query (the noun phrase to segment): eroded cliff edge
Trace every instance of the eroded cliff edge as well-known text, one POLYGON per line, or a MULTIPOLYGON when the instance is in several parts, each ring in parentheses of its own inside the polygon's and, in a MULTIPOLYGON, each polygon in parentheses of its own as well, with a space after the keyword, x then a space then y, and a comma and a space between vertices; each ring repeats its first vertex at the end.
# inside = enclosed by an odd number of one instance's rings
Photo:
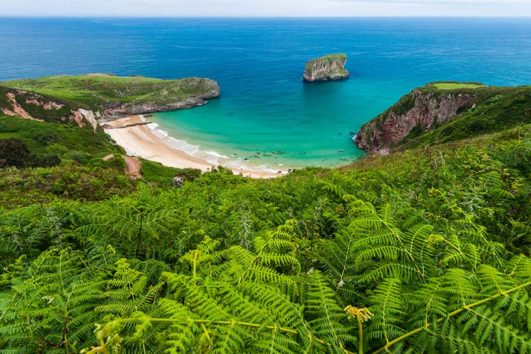
POLYGON ((474 107, 478 102, 479 97, 476 88, 444 90, 438 89, 433 83, 425 87, 416 89, 401 98, 400 101, 383 113, 361 127, 354 140, 359 147, 371 154, 386 154, 409 137, 431 130, 446 123, 460 114, 474 107))
POLYGON ((345 68, 347 58, 346 54, 332 54, 308 61, 305 67, 303 78, 304 82, 320 82, 325 81, 346 79, 350 76, 349 72, 345 68))

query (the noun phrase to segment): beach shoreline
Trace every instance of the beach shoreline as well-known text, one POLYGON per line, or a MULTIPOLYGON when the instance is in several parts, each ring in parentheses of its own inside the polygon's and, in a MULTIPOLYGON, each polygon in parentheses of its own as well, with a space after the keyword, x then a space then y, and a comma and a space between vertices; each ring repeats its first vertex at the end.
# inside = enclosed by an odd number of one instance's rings
POLYGON ((221 166, 232 170, 234 174, 252 178, 275 178, 285 175, 289 172, 284 170, 272 171, 265 171, 258 169, 253 169, 247 166, 243 167, 231 167, 213 163, 199 157, 194 156, 169 144, 168 137, 161 134, 157 134, 154 128, 150 127, 151 123, 147 122, 143 115, 134 115, 107 122, 102 125, 106 133, 119 145, 126 150, 128 155, 140 157, 144 159, 160 163, 164 166, 178 168, 192 168, 207 172, 221 166))

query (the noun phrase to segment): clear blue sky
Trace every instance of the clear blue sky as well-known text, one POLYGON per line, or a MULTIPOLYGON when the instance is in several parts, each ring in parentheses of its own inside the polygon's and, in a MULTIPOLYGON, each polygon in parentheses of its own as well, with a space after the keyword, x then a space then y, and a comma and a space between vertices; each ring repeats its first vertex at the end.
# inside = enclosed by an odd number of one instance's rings
POLYGON ((316 17, 339 16, 458 16, 520 16, 531 17, 531 0, 0 0, 0 16, 165 16, 169 17, 200 16, 254 16, 263 16, 267 17, 284 16, 294 17, 305 16, 316 17))

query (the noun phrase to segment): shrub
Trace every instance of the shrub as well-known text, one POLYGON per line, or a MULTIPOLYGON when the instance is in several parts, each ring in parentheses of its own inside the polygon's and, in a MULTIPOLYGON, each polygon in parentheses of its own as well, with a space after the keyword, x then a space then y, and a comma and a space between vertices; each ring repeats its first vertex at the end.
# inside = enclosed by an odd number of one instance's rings
POLYGON ((0 139, 0 167, 11 167, 9 166, 20 168, 25 167, 30 159, 30 152, 26 144, 22 140, 18 139, 0 139))

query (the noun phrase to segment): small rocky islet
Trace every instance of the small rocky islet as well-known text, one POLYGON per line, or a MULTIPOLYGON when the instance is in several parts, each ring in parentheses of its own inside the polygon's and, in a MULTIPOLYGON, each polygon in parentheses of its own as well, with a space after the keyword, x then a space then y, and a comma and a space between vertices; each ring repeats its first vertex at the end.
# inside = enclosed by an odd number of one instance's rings
POLYGON ((344 68, 348 57, 346 54, 329 54, 315 59, 309 60, 306 64, 303 76, 303 82, 320 82, 341 80, 349 78, 350 74, 348 70, 344 68))

